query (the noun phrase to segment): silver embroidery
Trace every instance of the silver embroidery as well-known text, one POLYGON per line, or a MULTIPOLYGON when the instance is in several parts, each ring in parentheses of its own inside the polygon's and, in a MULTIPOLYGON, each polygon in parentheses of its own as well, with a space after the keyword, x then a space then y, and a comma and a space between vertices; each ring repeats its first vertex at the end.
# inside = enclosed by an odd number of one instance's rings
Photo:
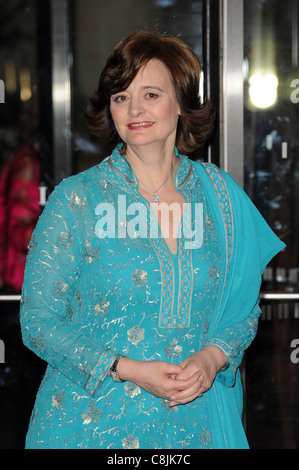
POLYGON ((79 209, 81 210, 86 208, 86 204, 87 198, 80 199, 80 197, 73 191, 71 194, 69 201, 69 206, 72 212, 73 210, 79 209))
POLYGON ((142 285, 148 283, 148 281, 147 272, 140 269, 137 269, 132 275, 132 283, 137 286, 140 287, 142 287, 142 285))
POLYGON ((128 437, 123 439, 122 440, 122 444, 124 449, 137 449, 141 446, 139 446, 139 442, 138 438, 137 438, 132 435, 128 435, 128 437))
POLYGON ((143 328, 139 328, 138 325, 127 331, 128 339, 131 343, 132 341, 132 344, 136 345, 141 341, 144 339, 144 334, 145 330, 143 328))

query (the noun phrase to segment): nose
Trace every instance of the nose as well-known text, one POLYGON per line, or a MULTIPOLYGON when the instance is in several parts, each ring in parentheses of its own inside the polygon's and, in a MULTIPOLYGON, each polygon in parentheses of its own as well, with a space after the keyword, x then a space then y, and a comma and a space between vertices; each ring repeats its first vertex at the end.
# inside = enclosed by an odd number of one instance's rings
POLYGON ((131 97, 130 101, 130 105, 129 110, 130 114, 135 117, 140 115, 143 111, 143 107, 141 102, 140 99, 131 97))

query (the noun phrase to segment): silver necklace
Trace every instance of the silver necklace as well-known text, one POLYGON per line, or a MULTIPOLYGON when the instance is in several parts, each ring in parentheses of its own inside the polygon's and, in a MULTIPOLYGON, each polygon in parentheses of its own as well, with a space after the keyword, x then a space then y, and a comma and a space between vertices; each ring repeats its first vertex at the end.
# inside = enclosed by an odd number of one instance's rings
POLYGON ((157 194, 158 191, 165 185, 172 175, 172 172, 171 172, 167 179, 160 185, 158 189, 154 190, 149 187, 139 179, 140 183, 148 189, 153 193, 152 200, 154 203, 158 203, 160 202, 160 198, 157 194))

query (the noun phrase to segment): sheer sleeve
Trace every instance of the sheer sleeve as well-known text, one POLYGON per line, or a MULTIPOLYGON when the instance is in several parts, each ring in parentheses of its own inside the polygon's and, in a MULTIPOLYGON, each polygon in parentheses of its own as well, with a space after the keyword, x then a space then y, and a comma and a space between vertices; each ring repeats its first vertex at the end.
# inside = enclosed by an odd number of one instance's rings
POLYGON ((94 396, 105 378, 117 354, 98 342, 93 338, 74 321, 76 317, 76 306, 75 289, 76 283, 80 282, 80 266, 82 259, 82 249, 84 245, 80 239, 80 224, 70 207, 71 201, 71 193, 67 186, 68 178, 56 188, 51 195, 33 233, 26 262, 25 274, 22 292, 20 316, 23 340, 24 344, 52 367, 57 369, 74 383, 80 386, 89 394, 94 396))
POLYGON ((261 309, 260 310, 259 301, 246 319, 229 327, 222 329, 221 328, 217 329, 215 336, 207 341, 206 345, 214 345, 221 349, 224 353, 227 359, 227 365, 224 370, 220 371, 217 375, 217 380, 220 380, 225 386, 230 386, 234 385, 236 373, 242 361, 244 353, 256 336, 261 309))

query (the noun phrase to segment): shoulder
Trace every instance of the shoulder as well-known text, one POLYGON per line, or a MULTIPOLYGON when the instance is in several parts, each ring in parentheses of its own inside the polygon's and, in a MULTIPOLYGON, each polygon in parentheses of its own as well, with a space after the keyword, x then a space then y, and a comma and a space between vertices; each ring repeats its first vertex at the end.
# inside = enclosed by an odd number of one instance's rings
POLYGON ((100 163, 74 175, 69 176, 58 183, 51 194, 49 199, 52 199, 56 197, 60 197, 64 195, 68 198, 73 194, 75 194, 87 197, 95 192, 95 185, 98 189, 101 185, 103 179, 105 179, 103 175, 101 169, 106 165, 106 161, 110 158, 108 157, 100 163))

